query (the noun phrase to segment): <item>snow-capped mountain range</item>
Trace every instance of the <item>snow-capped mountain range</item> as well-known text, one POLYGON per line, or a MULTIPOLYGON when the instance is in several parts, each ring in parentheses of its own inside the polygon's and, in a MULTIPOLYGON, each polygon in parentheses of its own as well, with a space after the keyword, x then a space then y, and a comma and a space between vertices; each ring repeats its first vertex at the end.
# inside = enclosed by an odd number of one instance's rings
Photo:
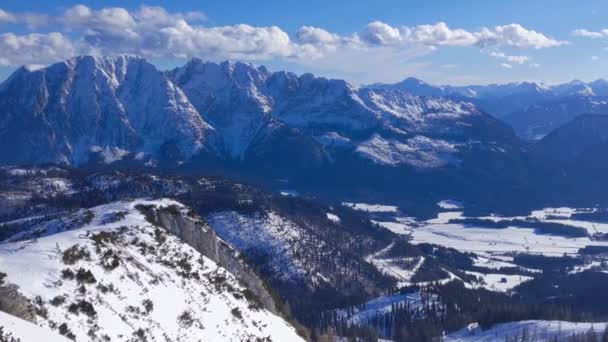
POLYGON ((578 82, 558 87, 527 83, 464 88, 436 87, 412 78, 393 86, 356 87, 344 81, 280 71, 272 72, 262 66, 232 61, 213 63, 195 59, 173 70, 161 71, 144 59, 132 56, 106 57, 81 56, 40 69, 21 68, 0 85, 0 164, 60 163, 74 166, 153 167, 205 174, 221 174, 282 187, 278 182, 288 182, 292 188, 350 200, 357 195, 361 201, 378 200, 369 198, 371 192, 385 200, 413 203, 424 197, 427 206, 441 199, 465 195, 464 199, 487 204, 500 198, 487 195, 486 187, 491 186, 505 195, 499 199, 506 201, 533 193, 544 194, 545 183, 562 175, 557 168, 545 167, 543 156, 530 158, 528 146, 490 108, 523 108, 534 115, 518 115, 525 119, 520 126, 515 124, 517 112, 506 117, 522 134, 538 123, 533 135, 542 136, 546 130, 576 115, 577 109, 600 112, 606 102, 601 97, 604 81, 587 84, 597 95, 556 95, 574 93, 583 86, 578 82), (560 120, 544 119, 537 112, 552 118, 558 109, 564 113, 560 120), (539 97, 553 100, 538 102, 539 97))
POLYGON ((358 89, 344 81, 321 78, 308 74, 299 76, 286 72, 270 72, 266 68, 238 62, 207 63, 195 58, 184 66, 165 73, 138 57, 100 57, 82 56, 36 70, 21 68, 0 86, 0 160, 4 163, 33 163, 54 162, 77 165, 93 161, 113 162, 122 159, 140 160, 149 164, 166 160, 184 162, 196 155, 206 154, 221 159, 240 161, 263 155, 282 141, 289 151, 301 149, 322 159, 332 159, 332 148, 348 146, 355 154, 381 164, 403 164, 422 168, 439 166, 458 161, 452 155, 468 142, 480 139, 465 132, 467 126, 475 126, 474 121, 491 120, 469 102, 407 94, 400 90, 358 89), (417 146, 425 146, 421 156, 417 146))
POLYGON ((527 139, 536 140, 581 114, 605 114, 608 107, 608 81, 600 79, 590 82, 575 80, 563 84, 549 85, 543 83, 529 82, 519 82, 503 84, 460 86, 436 86, 415 78, 409 78, 394 84, 372 84, 364 87, 372 89, 398 89, 419 96, 437 96, 468 101, 472 102, 487 112, 503 119, 512 126, 519 135, 527 139))

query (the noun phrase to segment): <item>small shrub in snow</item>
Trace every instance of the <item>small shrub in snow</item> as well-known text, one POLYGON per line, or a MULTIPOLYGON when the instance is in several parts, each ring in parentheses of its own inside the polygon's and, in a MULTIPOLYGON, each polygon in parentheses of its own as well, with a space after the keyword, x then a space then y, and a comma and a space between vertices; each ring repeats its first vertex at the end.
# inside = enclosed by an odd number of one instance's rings
POLYGON ((194 318, 193 320, 192 316, 189 311, 186 310, 181 314, 178 316, 178 323, 184 328, 189 328, 194 322, 194 318))
POLYGON ((101 231, 103 232, 96 233, 91 236, 91 240, 93 240, 94 241, 96 246, 106 245, 111 243, 114 244, 118 241, 119 237, 119 236, 118 232, 112 231, 109 232, 105 231, 101 231))
POLYGON ((146 313, 148 314, 152 312, 154 308, 153 302, 149 299, 147 299, 143 301, 142 304, 146 313))
POLYGON ((57 306, 61 305, 65 303, 66 299, 64 296, 59 295, 59 296, 54 297, 50 302, 53 306, 57 306))
POLYGON ((199 278, 198 273, 192 273, 193 268, 189 261, 190 257, 191 256, 185 255, 176 262, 176 265, 178 269, 177 272, 179 275, 185 278, 189 278, 194 277, 192 278, 198 279, 199 278))
POLYGON ((89 210, 87 210, 84 212, 83 219, 83 223, 86 225, 91 223, 95 216, 93 212, 89 210))
POLYGON ((115 254, 113 250, 107 249, 103 254, 101 258, 101 264, 104 269, 108 271, 114 270, 116 268, 120 265, 120 258, 115 254))
POLYGON ((84 284, 81 285, 81 286, 77 288, 78 293, 82 295, 85 295, 86 293, 86 288, 84 284))
POLYGON ((227 278, 224 275, 216 273, 211 277, 210 278, 211 283, 215 286, 216 290, 220 290, 225 286, 227 278))
POLYGON ((129 313, 137 317, 140 315, 141 315, 141 310, 137 307, 132 305, 128 305, 125 310, 129 313))
POLYGON ((63 259, 64 264, 71 265, 76 263, 81 260, 90 260, 90 252, 86 248, 81 246, 77 244, 69 248, 63 252, 62 261, 63 259))
POLYGON ((69 280, 73 280, 75 276, 72 270, 68 268, 61 270, 61 275, 62 279, 69 280))
POLYGON ((93 305, 89 302, 85 300, 79 300, 78 302, 70 304, 69 308, 68 306, 68 311, 73 314, 77 315, 81 313, 86 315, 90 317, 94 317, 97 314, 95 310, 93 305))
POLYGON ((75 276, 76 279, 78 283, 83 284, 92 284, 97 282, 94 276, 91 272, 90 270, 86 270, 82 268, 80 268, 77 272, 75 276))
POLYGON ((138 342, 147 342, 148 340, 144 329, 140 328, 133 333, 133 337, 131 340, 131 341, 138 342))
POLYGON ((155 205, 149 205, 139 204, 134 207, 136 208, 145 218, 147 222, 153 223, 156 221, 155 212, 153 211, 157 208, 156 207, 155 205))
POLYGON ((232 315, 237 318, 237 319, 242 320, 243 318, 242 314, 239 308, 235 308, 231 310, 232 315))
POLYGON ((158 245, 161 245, 165 243, 167 238, 165 232, 159 228, 155 228, 154 235, 155 240, 157 241, 158 245))
POLYGON ((0 326, 0 342, 21 342, 21 340, 17 338, 13 337, 13 335, 9 333, 5 333, 4 331, 4 327, 0 326))
POLYGON ((62 323, 59 327, 58 330, 59 334, 60 334, 72 340, 75 340, 76 337, 68 327, 66 323, 62 323))
POLYGON ((44 302, 40 296, 36 296, 34 300, 35 311, 37 315, 46 319, 48 318, 48 311, 46 307, 45 306, 44 302))

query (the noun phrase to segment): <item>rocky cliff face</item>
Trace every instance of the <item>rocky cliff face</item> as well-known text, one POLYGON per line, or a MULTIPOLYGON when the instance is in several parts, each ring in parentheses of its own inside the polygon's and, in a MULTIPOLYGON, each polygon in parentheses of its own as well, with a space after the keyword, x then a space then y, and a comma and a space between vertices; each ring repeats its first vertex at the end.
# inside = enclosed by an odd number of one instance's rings
POLYGON ((178 237, 206 257, 210 259, 236 276, 248 289, 252 291, 268 310, 276 314, 280 314, 279 307, 272 296, 263 280, 245 262, 238 251, 221 240, 203 219, 197 216, 191 211, 186 212, 182 207, 175 206, 167 207, 156 207, 143 205, 136 208, 145 214, 147 220, 156 225, 164 228, 170 233, 178 237))
POLYGON ((0 311, 5 312, 16 317, 32 322, 35 322, 35 315, 36 315, 34 306, 29 299, 19 293, 19 287, 13 284, 5 284, 0 281, 0 311))

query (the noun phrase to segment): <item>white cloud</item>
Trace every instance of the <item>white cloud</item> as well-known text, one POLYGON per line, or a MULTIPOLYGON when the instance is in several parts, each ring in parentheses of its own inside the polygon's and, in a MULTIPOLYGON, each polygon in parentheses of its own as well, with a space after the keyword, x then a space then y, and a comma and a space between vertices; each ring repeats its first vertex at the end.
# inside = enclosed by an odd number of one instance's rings
POLYGON ((595 56, 591 56, 591 60, 594 61, 598 61, 600 59, 599 56, 593 55, 595 56))
POLYGON ((484 28, 479 32, 475 33, 477 40, 476 44, 482 47, 503 46, 521 48, 529 48, 538 49, 554 47, 567 44, 567 42, 556 40, 536 31, 527 29, 518 24, 508 24, 510 25, 497 26, 492 29, 484 28))
POLYGON ((365 42, 376 45, 382 45, 382 46, 399 44, 403 41, 400 30, 380 21, 375 21, 366 25, 366 26, 361 33, 361 37, 365 42))
POLYGON ((488 54, 493 57, 503 60, 510 63, 521 64, 523 64, 530 61, 530 59, 528 56, 516 55, 508 55, 502 52, 498 51, 492 51, 488 54))
POLYGON ((35 33, 19 36, 12 33, 8 33, 0 34, 0 65, 37 64, 41 62, 45 63, 68 58, 74 55, 74 48, 71 42, 65 36, 58 32, 53 32, 46 34, 41 34, 35 33))
POLYGON ((479 46, 484 48, 501 46, 540 49, 563 45, 567 42, 556 40, 536 31, 527 29, 518 24, 512 24, 490 28, 483 28, 479 31, 473 33, 463 29, 450 29, 446 23, 442 22, 430 25, 420 25, 412 27, 405 26, 398 28, 376 21, 367 25, 361 33, 362 39, 370 44, 387 46, 392 45, 422 44, 432 46, 479 46))
POLYGON ((476 43, 476 39, 474 34, 462 29, 450 29, 447 24, 443 22, 441 22, 431 25, 420 25, 413 28, 403 27, 404 37, 407 42, 418 43, 429 45, 442 46, 470 46, 476 43))
POLYGON ((512 65, 507 63, 501 63, 500 66, 504 68, 511 69, 512 67, 512 65))
POLYGON ((34 29, 48 24, 53 21, 50 16, 44 14, 27 12, 23 13, 11 13, 4 10, 0 8, 0 24, 7 23, 14 24, 18 23, 23 24, 30 29, 34 29))
POLYGON ((578 36, 582 37, 595 39, 596 38, 603 38, 608 37, 608 29, 603 29, 599 31, 591 31, 584 29, 577 29, 571 32, 574 36, 578 36))
POLYGON ((296 38, 299 43, 306 44, 318 45, 325 44, 334 44, 340 41, 340 37, 321 28, 309 26, 303 26, 296 32, 296 38))
POLYGON ((16 19, 14 15, 1 9, 0 10, 0 23, 12 23, 16 22, 16 19))

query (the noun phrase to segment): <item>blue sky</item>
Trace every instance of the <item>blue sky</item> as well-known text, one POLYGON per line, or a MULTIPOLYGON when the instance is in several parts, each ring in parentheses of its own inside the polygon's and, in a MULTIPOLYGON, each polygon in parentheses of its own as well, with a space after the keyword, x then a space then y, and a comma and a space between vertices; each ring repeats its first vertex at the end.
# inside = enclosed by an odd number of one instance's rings
POLYGON ((236 59, 266 65, 275 70, 285 69, 299 73, 310 72, 329 77, 344 78, 353 83, 390 82, 413 76, 438 84, 462 84, 518 81, 563 82, 576 78, 588 81, 608 77, 608 29, 608 3, 604 1, 398 1, 169 1, 103 1, 81 1, 77 2, 28 0, 4 2, 0 8, 0 79, 4 78, 20 64, 47 64, 78 54, 136 54, 144 56, 163 69, 182 64, 191 57, 213 60, 236 59))

